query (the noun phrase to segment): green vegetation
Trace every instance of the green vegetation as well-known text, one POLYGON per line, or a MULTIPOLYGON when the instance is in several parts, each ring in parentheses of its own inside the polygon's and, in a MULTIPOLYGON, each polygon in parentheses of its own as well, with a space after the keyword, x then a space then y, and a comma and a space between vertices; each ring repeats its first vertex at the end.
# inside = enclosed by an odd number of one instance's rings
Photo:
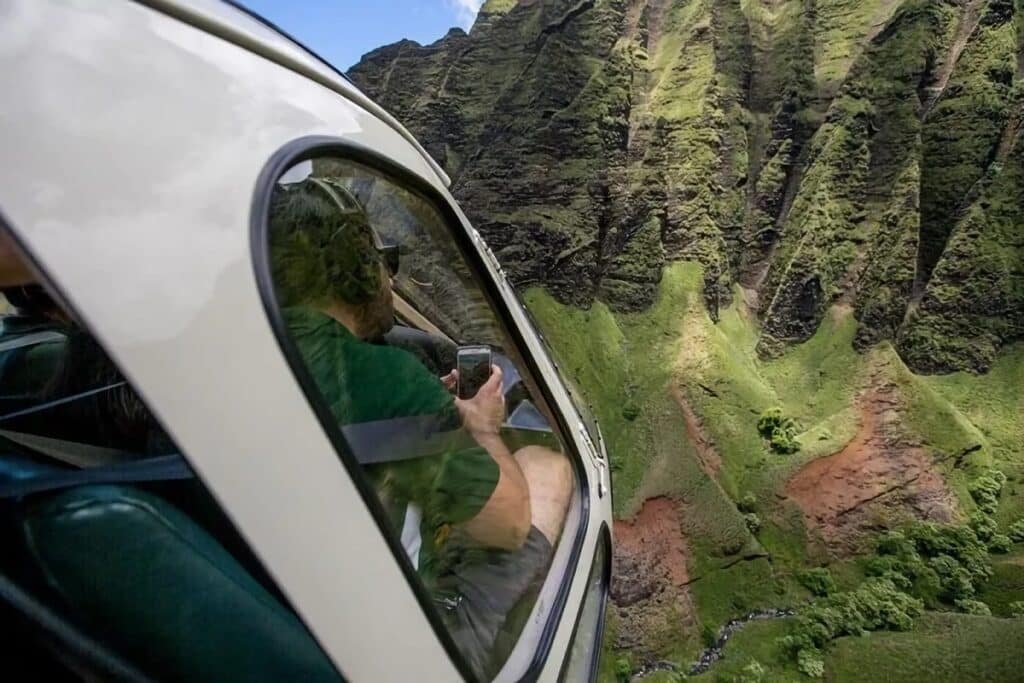
POLYGON ((823 597, 830 595, 836 591, 836 584, 831 574, 827 568, 819 567, 800 572, 797 576, 798 581, 814 596, 823 597))
MULTIPOLYGON (((691 264, 667 270, 654 306, 647 313, 615 314, 596 303, 589 312, 563 307, 538 289, 525 297, 570 377, 581 386, 610 437, 630 445, 630 458, 613 466, 620 514, 653 495, 676 495, 692 502, 685 530, 691 544, 690 573, 701 578, 691 588, 703 631, 713 636, 719 624, 762 605, 795 604, 798 585, 815 595, 852 595, 849 604, 876 603, 904 615, 916 614, 918 601, 932 608, 984 611, 978 603, 993 604, 985 580, 992 575, 990 549, 998 550, 1012 529, 1001 530, 999 501, 1008 494, 1000 470, 979 465, 991 462, 987 437, 946 398, 954 392, 979 397, 1011 380, 1007 372, 1000 377, 964 375, 954 384, 947 378, 920 378, 908 372, 888 346, 859 357, 851 348, 857 324, 847 315, 832 315, 817 335, 776 360, 760 361, 755 354, 756 335, 735 304, 721 311, 719 323, 712 323, 696 298, 703 278, 691 264), (972 463, 969 477, 960 470, 948 470, 963 491, 961 500, 976 506, 967 525, 914 524, 882 536, 877 556, 863 565, 864 576, 841 562, 834 567, 841 582, 827 568, 808 569, 802 522, 767 494, 802 461, 837 451, 857 430, 850 403, 867 366, 883 369, 909 399, 909 424, 929 435, 928 445, 938 457, 969 451, 959 462, 972 463), (680 407, 672 395, 681 395, 702 419, 702 426, 723 457, 718 486, 706 475, 688 436, 672 444, 663 439, 674 418, 680 434, 680 407), (807 446, 797 462, 784 464, 767 456, 772 450, 757 430, 790 426, 789 413, 810 426, 799 437, 807 446), (722 567, 722 559, 760 547, 774 555, 771 567, 759 560, 722 567), (624 395, 640 408, 632 422, 623 415, 624 395), (572 343, 581 338, 606 340, 596 345, 572 343), (888 585, 905 597, 890 597, 888 585), (661 395, 638 389, 660 387, 661 395), (644 354, 630 354, 632 348, 645 348, 644 354), (633 470, 644 454, 652 457, 633 470), (671 332, 682 321, 683 333, 671 332)), ((797 650, 793 660, 758 657, 773 673, 777 667, 800 667, 797 650)), ((665 652, 693 653, 701 630, 677 636, 692 644, 681 651, 665 642, 665 652)), ((803 656, 804 668, 813 671, 821 660, 829 671, 829 657, 809 651, 803 656)), ((830 640, 871 621, 832 624, 830 640)), ((894 628, 896 621, 871 628, 894 628)), ((1009 615, 1005 605, 994 613, 1009 615)))
POLYGON ((866 581, 856 589, 818 600, 797 617, 790 634, 781 639, 782 646, 796 658, 799 669, 808 676, 821 677, 824 663, 822 650, 834 640, 845 635, 860 635, 871 631, 886 630, 906 631, 912 627, 914 618, 920 615, 923 609, 922 602, 906 594, 887 578, 874 578, 866 581))
POLYGON ((822 678, 824 675, 825 667, 824 660, 819 650, 811 648, 807 649, 801 649, 797 654, 797 668, 803 674, 811 678, 822 678))
POLYGON ((629 655, 620 655, 615 660, 614 670, 616 679, 625 683, 631 679, 631 676, 634 669, 634 663, 632 659, 629 655))
POLYGON ((970 494, 981 512, 987 515, 993 515, 998 507, 999 501, 999 495, 1006 480, 1005 474, 997 470, 993 470, 988 474, 977 478, 968 488, 970 494))
POLYGON ((757 423, 758 433, 767 440, 772 451, 783 454, 789 454, 797 452, 800 448, 800 443, 796 440, 797 430, 796 425, 792 419, 783 416, 781 408, 771 408, 763 412, 757 423))
POLYGON ((1007 554, 992 557, 992 576, 979 593, 977 597, 988 605, 995 616, 1004 617, 1016 616, 1013 609, 1016 603, 1024 601, 1024 548, 1017 546, 1007 554))
POLYGON ((1013 620, 940 612, 927 612, 918 618, 916 628, 910 632, 878 632, 858 637, 841 638, 826 656, 826 667, 831 680, 840 681, 898 681, 910 683, 934 683, 938 681, 1019 681, 1021 648, 1024 643, 1024 620, 1013 620))
MULTIPOLYGON (((940 441, 935 441, 936 451, 948 455, 957 455, 976 445, 983 445, 982 449, 967 456, 964 465, 996 467, 1008 476, 1009 481, 1004 485, 995 519, 1009 530, 1016 520, 1024 518, 1024 488, 1018 483, 1024 475, 1024 460, 1021 456, 1021 446, 1024 442, 1024 395, 1021 391, 1021 379, 1024 375, 1024 344, 1018 344, 1006 350, 983 376, 962 372, 936 376, 918 377, 913 395, 933 398, 937 403, 931 408, 922 405, 922 417, 929 409, 937 421, 944 421, 947 426, 940 441)), ((936 434, 935 426, 927 433, 936 434)))
POLYGON ((503 14, 514 8, 517 3, 517 0, 486 0, 480 8, 480 12, 483 14, 503 14))
POLYGON ((988 549, 969 527, 922 522, 913 524, 903 532, 893 531, 883 535, 878 544, 878 556, 869 563, 867 574, 888 578, 905 590, 924 600, 929 607, 938 607, 940 602, 950 605, 957 601, 974 598, 980 588, 990 577, 992 572, 988 557, 988 549))
MULTIPOLYGON (((748 492, 737 501, 737 508, 744 513, 754 513, 758 507, 757 497, 753 493, 748 492)), ((1024 534, 1024 524, 1021 524, 1021 530, 1024 534)))
POLYGON ((991 616, 991 611, 985 603, 978 600, 970 599, 955 600, 955 605, 959 611, 968 614, 982 616, 991 616))
POLYGON ((736 683, 760 683, 765 677, 767 672, 764 666, 756 660, 750 660, 742 669, 740 675, 735 678, 736 683))
MULTIPOLYGON (((620 456, 614 460, 617 512, 626 516, 637 508, 634 494, 654 462, 669 446, 664 427, 678 407, 673 405, 670 390, 673 380, 672 368, 680 349, 678 322, 690 305, 689 291, 694 291, 693 273, 679 266, 666 272, 657 302, 648 312, 634 314, 614 314, 599 301, 588 310, 579 310, 561 305, 539 288, 525 293, 524 300, 546 336, 565 375, 580 388, 580 392, 601 422, 611 452, 620 456)), ((683 441, 683 432, 679 424, 677 433, 683 441)))

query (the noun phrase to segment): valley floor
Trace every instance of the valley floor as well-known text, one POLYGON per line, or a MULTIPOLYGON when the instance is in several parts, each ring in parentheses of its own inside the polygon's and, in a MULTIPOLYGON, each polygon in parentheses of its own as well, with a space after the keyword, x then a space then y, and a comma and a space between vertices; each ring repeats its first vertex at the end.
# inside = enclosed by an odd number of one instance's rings
MULTIPOLYGON (((655 305, 643 313, 616 314, 597 302, 587 311, 561 305, 539 288, 524 296, 571 381, 577 382, 603 425, 612 459, 617 526, 616 580, 609 615, 603 677, 623 679, 649 662, 671 662, 685 671, 727 621, 761 608, 801 608, 813 598, 798 578, 806 568, 827 566, 840 591, 860 585, 878 533, 917 520, 963 524, 977 508, 968 488, 982 474, 996 468, 1007 476, 994 517, 1002 532, 1024 513, 1024 345, 1009 348, 986 375, 919 376, 910 372, 887 342, 859 355, 851 346, 858 326, 850 310, 837 305, 814 337, 770 362, 755 354, 758 329, 740 288, 716 324, 708 317, 701 298, 703 275, 697 263, 678 263, 666 268, 655 305), (797 453, 776 453, 758 431, 759 416, 773 407, 796 423, 797 453)), ((825 650, 825 677, 830 680, 970 680, 1010 680, 1010 664, 1024 646, 1024 619, 1010 619, 1011 603, 1024 599, 1024 553, 993 557, 993 576, 980 595, 995 617, 927 611, 908 633, 877 632, 862 638, 840 638, 825 650)), ((755 680, 741 670, 754 662, 765 669, 763 680, 792 680, 801 676, 775 642, 790 631, 789 619, 751 623, 728 642, 722 660, 699 678, 755 680)), ((666 679, 663 672, 645 676, 645 680, 666 679)))

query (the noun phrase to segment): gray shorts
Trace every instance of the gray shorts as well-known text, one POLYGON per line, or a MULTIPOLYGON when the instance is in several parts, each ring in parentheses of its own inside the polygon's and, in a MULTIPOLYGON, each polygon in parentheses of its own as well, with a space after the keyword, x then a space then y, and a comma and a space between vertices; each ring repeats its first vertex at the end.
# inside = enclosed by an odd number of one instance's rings
POLYGON ((551 544, 535 526, 531 528, 524 545, 515 551, 468 549, 438 581, 439 595, 445 596, 437 600, 444 620, 457 645, 475 673, 482 679, 491 680, 506 659, 524 624, 545 577, 553 552, 551 544))

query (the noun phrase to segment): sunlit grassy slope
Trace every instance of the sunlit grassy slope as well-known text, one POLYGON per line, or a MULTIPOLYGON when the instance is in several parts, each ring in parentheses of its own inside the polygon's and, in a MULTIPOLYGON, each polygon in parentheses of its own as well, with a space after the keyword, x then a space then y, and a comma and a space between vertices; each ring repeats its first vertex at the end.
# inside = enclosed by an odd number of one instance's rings
POLYGON ((914 631, 905 633, 879 632, 862 637, 849 637, 839 640, 827 661, 826 679, 832 681, 889 681, 931 683, 938 681, 978 682, 1021 681, 1021 653, 1024 646, 1024 620, 945 613, 926 613, 919 621, 914 631))

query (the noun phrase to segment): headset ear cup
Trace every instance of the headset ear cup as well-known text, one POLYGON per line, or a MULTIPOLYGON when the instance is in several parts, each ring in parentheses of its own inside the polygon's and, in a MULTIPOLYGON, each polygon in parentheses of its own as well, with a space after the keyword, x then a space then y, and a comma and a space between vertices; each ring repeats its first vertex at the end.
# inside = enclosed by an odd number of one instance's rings
POLYGON ((57 305, 42 286, 33 284, 7 288, 2 291, 10 305, 18 310, 33 311, 46 311, 54 309, 57 305))

